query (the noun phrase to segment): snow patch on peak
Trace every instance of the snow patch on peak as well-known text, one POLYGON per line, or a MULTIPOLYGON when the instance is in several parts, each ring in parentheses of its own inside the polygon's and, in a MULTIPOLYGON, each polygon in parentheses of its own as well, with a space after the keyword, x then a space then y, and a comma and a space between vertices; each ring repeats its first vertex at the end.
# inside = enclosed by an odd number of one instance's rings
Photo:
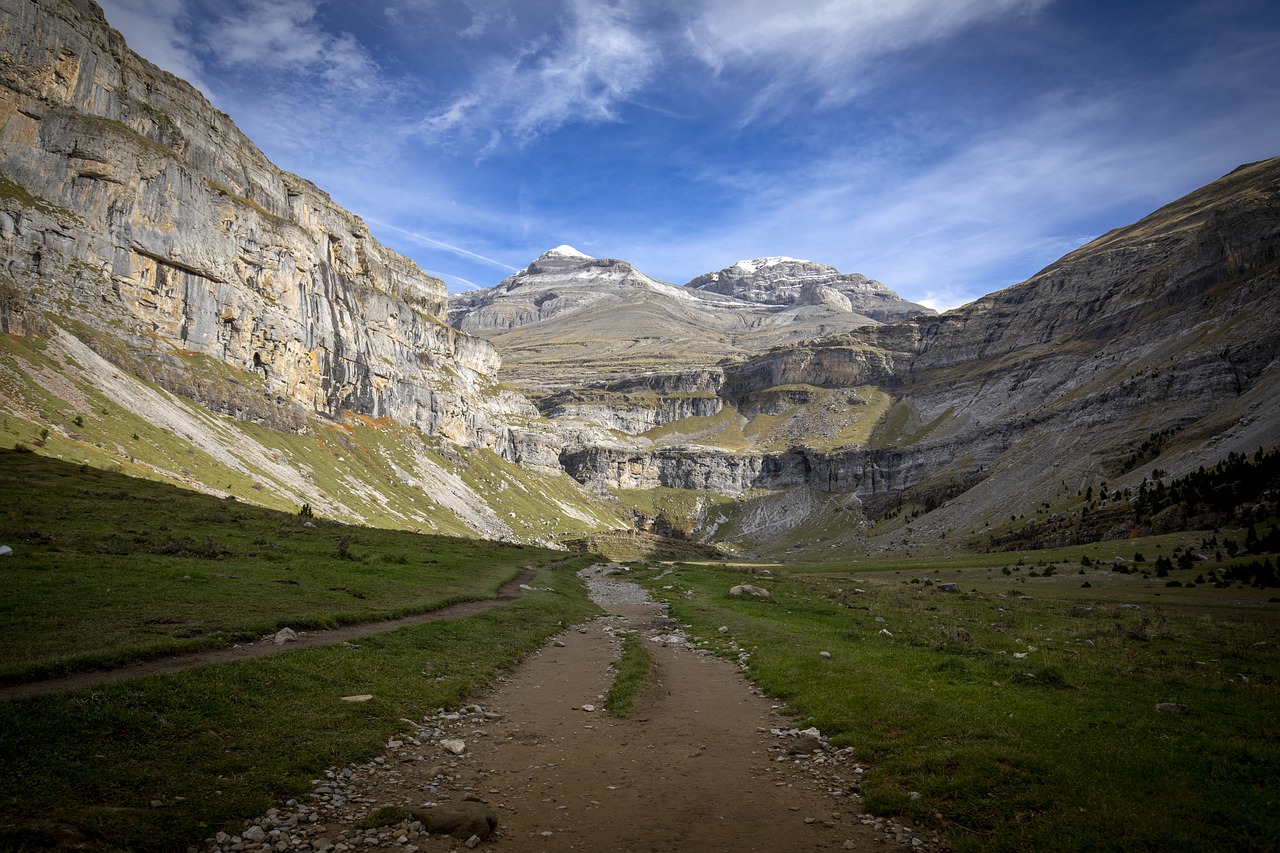
POLYGON ((576 258, 590 260, 594 260, 594 258, 579 251, 573 247, 566 244, 562 244, 544 253, 541 258, 561 257, 564 258, 576 258))
POLYGON ((785 256, 773 256, 763 258, 740 260, 733 265, 733 269, 740 270, 748 274, 754 273, 762 269, 773 266, 786 263, 809 263, 809 262, 785 256))

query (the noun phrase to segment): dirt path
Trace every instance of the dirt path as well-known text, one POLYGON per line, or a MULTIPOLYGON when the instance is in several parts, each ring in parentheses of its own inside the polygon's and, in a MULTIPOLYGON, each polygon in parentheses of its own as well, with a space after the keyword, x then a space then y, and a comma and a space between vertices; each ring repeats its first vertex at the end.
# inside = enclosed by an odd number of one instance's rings
MULTIPOLYGON (((425 808, 427 813, 467 800, 482 802, 499 821, 490 840, 473 840, 477 849, 496 851, 767 851, 935 849, 934 838, 914 839, 908 830, 863 815, 856 791, 859 770, 849 750, 818 749, 811 755, 789 754, 801 742, 770 700, 754 692, 732 663, 696 651, 638 586, 604 577, 597 571, 591 578, 593 597, 610 615, 560 635, 461 713, 432 713, 374 762, 327 772, 310 796, 269 813, 245 831, 280 850, 344 851, 380 847, 411 853, 462 849, 460 839, 426 834, 412 817, 365 830, 355 825, 381 807, 425 808), (602 711, 622 628, 668 637, 665 643, 649 642, 656 664, 655 681, 629 716, 619 719, 602 711)), ((210 841, 208 850, 234 850, 237 837, 210 841)))
POLYGON ((537 574, 537 568, 527 566, 517 577, 500 587, 495 598, 454 604, 428 612, 395 619, 361 623, 338 628, 297 632, 296 640, 280 644, 268 641, 233 646, 161 658, 119 668, 72 673, 65 676, 14 685, 0 686, 0 701, 8 701, 25 697, 63 692, 79 688, 151 675, 172 673, 202 665, 261 657, 302 647, 335 644, 418 624, 473 615, 519 598, 522 593, 521 586, 529 584, 537 574))

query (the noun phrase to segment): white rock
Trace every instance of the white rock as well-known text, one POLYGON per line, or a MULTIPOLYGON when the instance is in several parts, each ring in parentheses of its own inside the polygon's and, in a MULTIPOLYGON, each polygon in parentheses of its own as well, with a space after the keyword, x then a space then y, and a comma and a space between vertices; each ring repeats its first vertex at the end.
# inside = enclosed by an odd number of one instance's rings
POLYGON ((279 645, 290 642, 295 642, 299 639, 297 633, 288 626, 279 630, 273 637, 272 642, 277 645, 279 645))
POLYGON ((13 556, 13 551, 11 547, 7 545, 2 545, 4 546, 0 546, 0 556, 13 556))
POLYGON ((356 695, 345 696, 341 697, 341 701, 350 702, 365 702, 371 700, 374 696, 371 694, 358 694, 356 695))
POLYGON ((580 707, 585 712, 594 712, 597 708, 592 704, 585 704, 580 707))
POLYGON ((460 755, 464 753, 466 749, 466 745, 464 741, 459 739, 445 739, 440 741, 441 747, 456 755, 460 755))

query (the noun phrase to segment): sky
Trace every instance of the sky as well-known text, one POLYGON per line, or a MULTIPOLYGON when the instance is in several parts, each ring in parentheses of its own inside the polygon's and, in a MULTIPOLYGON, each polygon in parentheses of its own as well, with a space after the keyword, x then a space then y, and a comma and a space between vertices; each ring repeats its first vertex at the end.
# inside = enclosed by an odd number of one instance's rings
POLYGON ((1280 154, 1280 4, 1273 0, 512 0, 101 0, 107 18, 137 53, 194 84, 279 166, 308 178, 368 223, 375 237, 444 281, 453 292, 494 285, 552 247, 566 243, 592 256, 624 259, 652 277, 678 284, 749 257, 786 256, 813 260, 878 279, 907 299, 944 311, 1026 279, 1065 253, 1245 164, 1280 154))

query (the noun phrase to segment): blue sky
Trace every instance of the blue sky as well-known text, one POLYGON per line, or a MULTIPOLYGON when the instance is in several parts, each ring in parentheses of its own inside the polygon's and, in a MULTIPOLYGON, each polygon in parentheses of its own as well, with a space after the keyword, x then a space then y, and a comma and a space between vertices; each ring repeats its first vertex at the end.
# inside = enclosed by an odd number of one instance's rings
POLYGON ((104 0, 106 16, 138 53, 196 85, 279 165, 313 181, 368 222, 376 237, 458 290, 494 284, 552 246, 569 244, 593 256, 623 258, 651 276, 679 284, 744 258, 781 255, 810 259, 877 278, 909 299, 946 310, 1024 279, 1072 249, 1246 163, 1280 154, 1280 4, 1272 0, 1098 0, 321 0, 104 0))

